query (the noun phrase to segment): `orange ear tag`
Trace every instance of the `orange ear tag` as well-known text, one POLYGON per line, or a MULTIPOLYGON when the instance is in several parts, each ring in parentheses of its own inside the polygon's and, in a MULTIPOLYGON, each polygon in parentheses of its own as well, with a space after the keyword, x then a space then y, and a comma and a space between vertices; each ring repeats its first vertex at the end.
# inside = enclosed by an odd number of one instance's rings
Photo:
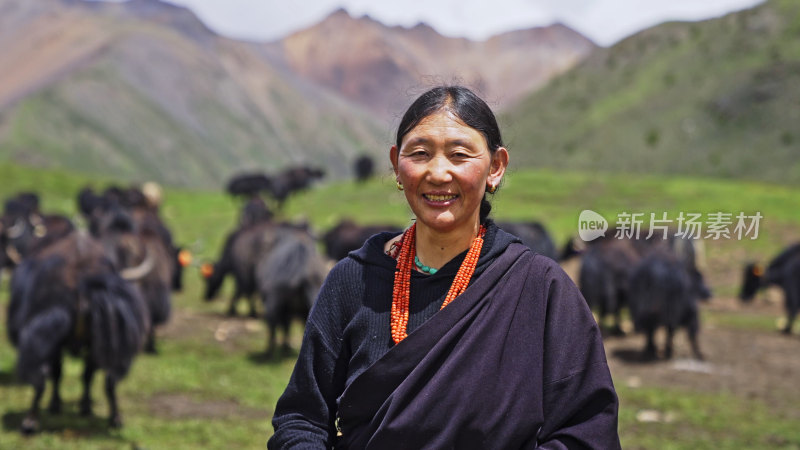
POLYGON ((192 260, 192 255, 190 251, 185 249, 182 249, 178 254, 178 258, 177 256, 178 261, 182 267, 186 267, 191 264, 192 260))
POLYGON ((214 272, 214 268, 212 264, 208 263, 203 263, 200 268, 200 272, 203 277, 207 279, 208 278, 212 276, 214 272))

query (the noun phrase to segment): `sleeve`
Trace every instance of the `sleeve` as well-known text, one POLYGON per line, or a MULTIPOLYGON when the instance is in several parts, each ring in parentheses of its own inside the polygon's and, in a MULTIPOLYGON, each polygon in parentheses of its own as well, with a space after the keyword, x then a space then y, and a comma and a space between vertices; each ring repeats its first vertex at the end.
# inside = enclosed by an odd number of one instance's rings
POLYGON ((618 400, 607 363, 599 328, 578 288, 557 264, 553 263, 546 278, 548 291, 544 343, 543 411, 544 421, 538 439, 540 449, 621 449, 618 434, 618 400))
POLYGON ((309 315, 299 356, 287 387, 278 401, 272 421, 275 431, 267 444, 268 449, 316 449, 331 448, 335 437, 334 424, 337 397, 342 392, 346 376, 347 359, 343 353, 342 336, 343 325, 342 304, 343 298, 342 267, 334 267, 324 283, 309 315))

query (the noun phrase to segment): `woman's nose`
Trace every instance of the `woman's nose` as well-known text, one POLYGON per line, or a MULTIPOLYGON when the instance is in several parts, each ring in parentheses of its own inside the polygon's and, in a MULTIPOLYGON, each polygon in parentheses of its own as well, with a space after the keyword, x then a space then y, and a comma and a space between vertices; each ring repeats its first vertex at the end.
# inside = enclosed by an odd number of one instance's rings
POLYGON ((452 165, 446 157, 438 156, 430 160, 428 172, 428 177, 430 182, 441 184, 450 182, 452 179, 452 165))

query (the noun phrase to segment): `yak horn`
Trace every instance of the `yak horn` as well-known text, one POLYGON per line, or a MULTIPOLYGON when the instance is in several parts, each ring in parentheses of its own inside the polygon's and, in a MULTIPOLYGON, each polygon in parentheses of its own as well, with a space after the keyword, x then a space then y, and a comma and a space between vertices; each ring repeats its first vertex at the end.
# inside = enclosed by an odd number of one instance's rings
POLYGON ((22 260, 22 255, 18 251, 13 245, 7 245, 5 251, 5 252, 8 257, 15 265, 19 265, 22 260))
POLYGON ((587 245, 585 241, 582 239, 573 239, 572 244, 573 249, 579 253, 584 251, 587 249, 587 245))
POLYGON ((17 219, 14 223, 14 225, 7 230, 7 236, 11 239, 16 239, 22 236, 25 230, 25 225, 23 219, 17 219))
POLYGON ((120 270, 120 276, 127 281, 137 281, 147 275, 154 268, 155 262, 155 258, 150 251, 146 248, 146 255, 144 260, 137 266, 127 268, 120 270))
POLYGON ((40 215, 36 214, 32 214, 27 217, 29 221, 32 225, 37 226, 43 225, 44 222, 42 217, 40 215))
POLYGON ((698 267, 705 270, 707 268, 707 264, 705 248, 704 241, 701 239, 697 239, 695 243, 695 251, 697 259, 698 267))

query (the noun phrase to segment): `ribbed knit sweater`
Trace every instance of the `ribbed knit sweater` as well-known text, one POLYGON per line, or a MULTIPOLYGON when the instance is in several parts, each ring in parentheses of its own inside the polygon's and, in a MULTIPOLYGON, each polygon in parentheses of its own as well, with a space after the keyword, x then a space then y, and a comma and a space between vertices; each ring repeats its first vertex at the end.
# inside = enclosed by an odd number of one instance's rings
MULTIPOLYGON (((384 252, 385 243, 398 233, 380 233, 369 239, 363 247, 336 264, 327 277, 308 319, 301 351, 288 386, 277 405, 272 421, 276 431, 268 443, 268 448, 331 448, 335 434, 334 422, 338 399, 348 384, 394 346, 390 329, 390 316, 394 276, 396 261, 384 252)), ((434 276, 412 271, 408 328, 409 335, 438 311, 467 252, 465 251, 445 264, 434 276)), ((509 244, 520 240, 498 228, 488 219, 484 243, 472 280, 476 279, 509 244)))

